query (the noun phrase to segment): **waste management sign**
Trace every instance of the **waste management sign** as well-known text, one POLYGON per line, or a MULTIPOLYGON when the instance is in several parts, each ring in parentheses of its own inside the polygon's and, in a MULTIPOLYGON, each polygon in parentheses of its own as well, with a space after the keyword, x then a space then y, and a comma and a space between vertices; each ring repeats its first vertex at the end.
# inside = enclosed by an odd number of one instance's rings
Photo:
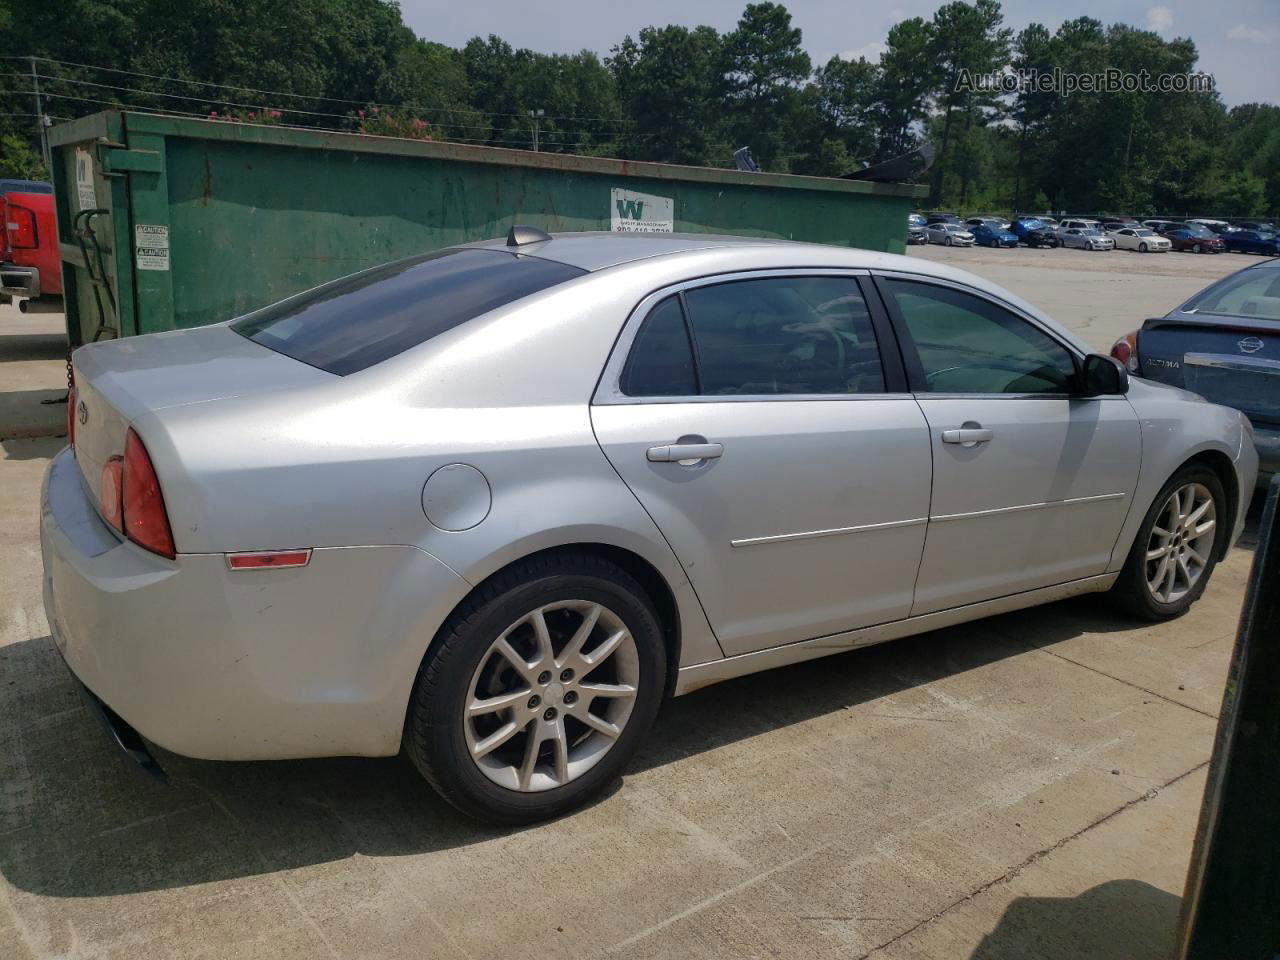
POLYGON ((614 187, 611 191, 611 231, 616 232, 674 232, 673 202, 671 198, 646 194, 614 187))

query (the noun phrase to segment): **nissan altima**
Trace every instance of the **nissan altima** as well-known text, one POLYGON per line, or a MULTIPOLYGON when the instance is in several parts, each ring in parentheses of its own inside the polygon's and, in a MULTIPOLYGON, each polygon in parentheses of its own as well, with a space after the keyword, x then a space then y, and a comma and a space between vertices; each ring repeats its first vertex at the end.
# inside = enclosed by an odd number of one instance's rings
POLYGON ((219 325, 87 345, 75 351, 70 445, 49 464, 41 493, 45 607, 58 650, 124 746, 154 768, 149 743, 186 756, 222 760, 404 754, 460 810, 495 823, 524 823, 568 811, 618 777, 666 698, 740 675, 1083 593, 1107 591, 1123 609, 1152 621, 1179 615, 1197 598, 1241 528, 1258 461, 1244 415, 1183 390, 1137 378, 1007 291, 950 266, 854 249, 706 235, 548 234, 517 227, 506 240, 467 244, 368 269, 219 325))

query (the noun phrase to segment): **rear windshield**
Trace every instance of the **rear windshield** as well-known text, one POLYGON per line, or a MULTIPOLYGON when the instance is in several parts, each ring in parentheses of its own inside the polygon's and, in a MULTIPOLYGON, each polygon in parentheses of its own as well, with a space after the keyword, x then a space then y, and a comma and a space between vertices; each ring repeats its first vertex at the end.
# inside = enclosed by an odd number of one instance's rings
POLYGON ((562 263, 490 249, 450 249, 373 268, 326 284, 252 313, 231 324, 232 329, 259 344, 330 373, 345 375, 363 370, 487 312, 583 274, 587 271, 562 263))
POLYGON ((1253 318, 1280 321, 1280 269, 1269 266, 1242 270, 1206 290, 1200 297, 1189 302, 1183 309, 1200 313, 1253 318))

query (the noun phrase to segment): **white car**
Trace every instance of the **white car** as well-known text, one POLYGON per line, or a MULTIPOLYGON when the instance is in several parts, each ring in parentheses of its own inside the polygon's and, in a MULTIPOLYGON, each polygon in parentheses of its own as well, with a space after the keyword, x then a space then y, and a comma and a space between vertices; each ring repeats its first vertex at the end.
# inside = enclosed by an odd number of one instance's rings
POLYGON ((1113 240, 1117 249, 1135 250, 1141 252, 1167 252, 1171 250, 1172 243, 1149 228, 1142 226, 1137 227, 1126 227, 1108 232, 1107 236, 1113 240))
POLYGON ((926 229, 931 243, 935 243, 952 246, 974 246, 975 238, 966 225, 952 222, 929 224, 926 229))

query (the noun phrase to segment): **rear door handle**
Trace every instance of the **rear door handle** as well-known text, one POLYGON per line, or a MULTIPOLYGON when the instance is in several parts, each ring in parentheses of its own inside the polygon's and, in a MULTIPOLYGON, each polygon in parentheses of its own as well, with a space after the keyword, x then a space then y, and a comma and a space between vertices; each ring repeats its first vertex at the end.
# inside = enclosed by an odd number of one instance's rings
POLYGON ((652 462, 673 462, 685 460, 706 460, 719 458, 723 452, 723 445, 719 443, 680 443, 655 446, 647 449, 647 459, 652 462))
POLYGON ((966 426, 958 429, 944 430, 942 434, 942 442, 950 444, 958 444, 966 446, 972 446, 992 440, 994 435, 991 429, 974 426, 966 426))

